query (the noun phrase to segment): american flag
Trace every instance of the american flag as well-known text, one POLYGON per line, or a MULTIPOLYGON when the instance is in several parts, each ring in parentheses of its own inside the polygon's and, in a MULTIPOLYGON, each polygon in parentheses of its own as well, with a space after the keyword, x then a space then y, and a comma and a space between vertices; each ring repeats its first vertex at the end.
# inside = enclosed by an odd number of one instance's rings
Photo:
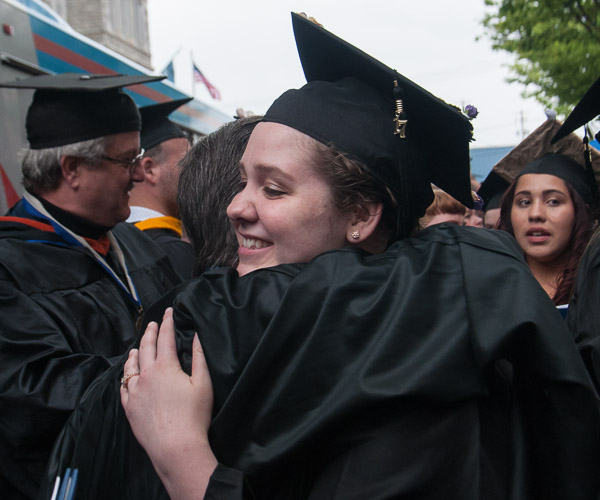
POLYGON ((213 85, 209 82, 194 62, 193 65, 193 72, 195 81, 202 83, 206 86, 212 98, 217 100, 221 100, 221 96, 219 90, 213 85))

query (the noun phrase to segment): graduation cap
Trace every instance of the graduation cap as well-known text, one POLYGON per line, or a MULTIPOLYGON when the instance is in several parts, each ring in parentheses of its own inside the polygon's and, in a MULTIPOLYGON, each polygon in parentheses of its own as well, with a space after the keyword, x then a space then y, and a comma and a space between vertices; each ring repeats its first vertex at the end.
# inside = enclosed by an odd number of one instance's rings
POLYGON ((186 137, 184 131, 177 125, 167 118, 171 113, 184 104, 192 100, 192 96, 186 98, 160 103, 139 108, 142 120, 142 126, 140 135, 141 147, 147 151, 153 147, 167 140, 177 138, 182 138, 186 137))
POLYGON ((447 104, 390 68, 301 15, 291 14, 298 52, 308 84, 297 90, 289 90, 276 100, 266 113, 264 120, 288 125, 362 162, 373 176, 387 185, 401 199, 409 189, 417 206, 418 216, 423 214, 433 197, 429 184, 433 183, 470 208, 473 202, 470 186, 470 168, 469 143, 472 137, 472 124, 457 108, 447 104), (411 185, 407 186, 406 178, 412 178, 411 185))
MULTIPOLYGON (((557 142, 553 142, 553 138, 561 127, 561 123, 555 119, 549 118, 524 139, 495 165, 484 181, 478 193, 488 205, 493 196, 499 192, 503 193, 514 180, 521 175, 528 173, 545 173, 556 176, 570 183, 582 196, 586 202, 591 202, 595 194, 595 184, 589 177, 583 164, 585 144, 577 135, 570 133, 557 142)), ((600 154, 595 149, 592 153, 592 164, 596 174, 600 179, 600 154)))
POLYGON ((582 197, 586 203, 591 203, 594 199, 594 190, 595 186, 591 186, 584 169, 581 164, 568 155, 554 153, 550 153, 537 159, 525 166, 520 175, 531 174, 547 174, 555 176, 569 183, 582 197))
POLYGON ((477 193, 482 199, 484 203, 484 211, 491 210, 491 209, 500 208, 501 199, 510 185, 508 181, 492 170, 489 173, 486 178, 481 184, 477 192, 477 193))
POLYGON ((45 75, 9 82, 0 83, 0 87, 35 90, 32 102, 27 112, 26 123, 27 136, 31 149, 40 149, 59 146, 124 132, 139 131, 141 124, 140 117, 137 107, 131 98, 122 91, 122 87, 154 81, 163 80, 164 76, 130 75, 102 75, 65 73, 56 75, 45 75))
MULTIPOLYGON (((588 90, 569 115, 561 127, 552 139, 552 143, 556 143, 571 135, 573 131, 580 127, 585 125, 600 114, 600 79, 599 77, 588 90)), ((599 170, 594 163, 594 156, 597 151, 589 146, 588 129, 586 126, 584 139, 585 151, 583 158, 588 179, 588 183, 591 187, 594 201, 598 202, 598 172, 599 170)), ((596 140, 600 139, 600 131, 596 136, 596 140)), ((596 165, 598 161, 596 158, 596 165)))
POLYGON ((600 113, 600 78, 598 78, 581 99, 571 112, 552 140, 553 144, 562 138, 596 118, 600 113))

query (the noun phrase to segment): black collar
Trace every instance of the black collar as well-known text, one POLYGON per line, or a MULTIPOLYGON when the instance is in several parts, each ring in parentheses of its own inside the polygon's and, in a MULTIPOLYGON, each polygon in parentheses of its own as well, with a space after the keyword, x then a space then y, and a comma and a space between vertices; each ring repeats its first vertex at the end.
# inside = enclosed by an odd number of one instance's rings
POLYGON ((88 238, 97 239, 107 233, 113 227, 107 227, 93 222, 72 213, 64 210, 48 201, 36 194, 32 193, 42 204, 51 216, 55 218, 58 222, 66 227, 70 230, 79 235, 88 238))

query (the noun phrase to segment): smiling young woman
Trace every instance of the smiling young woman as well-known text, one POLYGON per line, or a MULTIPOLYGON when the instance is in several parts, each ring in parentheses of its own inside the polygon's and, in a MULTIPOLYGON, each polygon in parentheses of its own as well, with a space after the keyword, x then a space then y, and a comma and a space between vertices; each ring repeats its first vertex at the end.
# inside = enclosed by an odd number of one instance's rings
POLYGON ((515 180, 507 191, 502 203, 499 228, 507 231, 515 237, 533 274, 557 306, 568 303, 572 292, 579 262, 593 230, 593 220, 589 208, 583 199, 589 199, 591 193, 583 167, 570 157, 558 154, 549 154, 529 164, 515 180))
MULTIPOLYGON (((279 123, 265 122, 258 125, 252 135, 241 161, 242 189, 229 206, 227 212, 238 237, 239 245, 238 274, 243 275, 254 270, 283 263, 306 262, 325 251, 353 245, 379 252, 384 250, 390 235, 380 225, 383 203, 384 193, 369 200, 365 197, 350 204, 353 191, 340 185, 332 185, 329 178, 336 165, 325 161, 317 141, 293 128, 279 123), (380 234, 385 231, 388 237, 380 234)), ((352 184, 356 185, 361 177, 365 178, 365 173, 352 179, 352 184)), ((337 165, 337 172, 344 166, 337 165)), ((341 162, 339 154, 336 161, 341 162)))
POLYGON ((352 221, 352 212, 342 213, 335 206, 331 190, 323 178, 314 167, 310 145, 313 140, 289 126, 269 122, 259 124, 254 131, 241 161, 242 191, 232 200, 227 212, 238 237, 239 245, 239 262, 237 268, 240 276, 256 269, 272 266, 282 263, 305 262, 323 251, 343 247, 352 221))
POLYGON ((502 231, 482 231, 444 223, 410 237, 418 219, 433 199, 432 182, 466 205, 472 205, 469 177, 470 122, 461 113, 392 70, 303 17, 294 14, 293 20, 298 48, 308 84, 280 95, 254 130, 241 162, 242 189, 227 209, 240 245, 238 267, 212 270, 180 287, 173 309, 166 312, 160 327, 152 322, 118 374, 113 370, 86 398, 49 469, 50 475, 65 463, 80 470, 82 498, 232 498, 291 499, 322 498, 460 498, 466 500, 523 497, 593 499, 598 491, 600 459, 600 417, 587 373, 566 327, 523 261, 514 239, 502 231))

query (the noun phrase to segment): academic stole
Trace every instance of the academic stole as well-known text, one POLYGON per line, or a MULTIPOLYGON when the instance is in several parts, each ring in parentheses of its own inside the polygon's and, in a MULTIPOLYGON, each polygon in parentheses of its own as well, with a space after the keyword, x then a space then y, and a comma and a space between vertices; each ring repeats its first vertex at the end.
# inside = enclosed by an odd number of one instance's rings
POLYGON ((24 192, 23 196, 24 208, 30 214, 45 220, 49 222, 57 235, 70 245, 83 247, 87 249, 95 260, 102 266, 136 306, 141 314, 142 306, 141 301, 138 294, 127 267, 123 253, 118 242, 110 230, 107 233, 107 237, 114 251, 116 259, 123 270, 127 281, 127 286, 125 284, 103 256, 99 253, 82 237, 73 232, 61 224, 49 214, 40 201, 27 192, 24 192))

